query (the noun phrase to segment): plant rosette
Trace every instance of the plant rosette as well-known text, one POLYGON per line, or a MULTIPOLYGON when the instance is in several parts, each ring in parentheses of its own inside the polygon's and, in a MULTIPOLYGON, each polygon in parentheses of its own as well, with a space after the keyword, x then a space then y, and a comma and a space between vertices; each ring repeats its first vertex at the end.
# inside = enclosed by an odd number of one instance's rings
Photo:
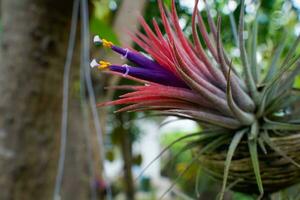
POLYGON ((240 56, 238 63, 233 63, 227 55, 222 43, 221 16, 216 22, 210 14, 210 10, 207 5, 206 13, 207 23, 197 9, 199 1, 196 0, 192 20, 192 42, 185 36, 180 26, 174 0, 170 11, 164 7, 162 0, 158 2, 164 32, 154 18, 152 22, 153 29, 140 17, 140 23, 144 30, 131 35, 133 39, 145 52, 141 53, 132 49, 120 47, 98 36, 93 37, 95 44, 109 48, 131 62, 132 64, 119 65, 94 59, 91 63, 91 67, 135 81, 141 85, 128 85, 114 86, 114 89, 129 90, 117 100, 98 104, 102 106, 127 105, 115 112, 136 111, 155 111, 162 115, 176 116, 196 121, 203 127, 203 131, 183 137, 177 140, 193 139, 183 150, 197 149, 198 154, 191 162, 199 162, 215 178, 223 181, 222 189, 218 198, 223 199, 224 191, 231 189, 250 194, 257 194, 260 198, 287 187, 299 181, 300 165, 300 157, 297 152, 300 148, 300 116, 299 111, 300 91, 292 86, 300 70, 299 55, 294 55, 300 41, 300 36, 283 56, 284 42, 280 44, 268 67, 262 68, 256 59, 258 27, 256 19, 248 31, 250 48, 246 47, 244 33, 244 0, 241 1, 238 28, 236 32, 240 56))

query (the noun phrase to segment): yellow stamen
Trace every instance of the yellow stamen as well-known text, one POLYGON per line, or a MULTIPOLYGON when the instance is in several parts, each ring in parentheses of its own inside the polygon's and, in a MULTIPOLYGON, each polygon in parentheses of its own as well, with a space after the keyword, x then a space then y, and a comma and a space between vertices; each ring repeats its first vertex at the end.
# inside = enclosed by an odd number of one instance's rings
POLYGON ((99 64, 98 68, 101 69, 105 69, 109 67, 110 65, 111 67, 111 63, 104 61, 100 61, 99 64))
POLYGON ((109 48, 111 48, 113 45, 113 43, 107 40, 103 39, 102 40, 103 46, 109 48))

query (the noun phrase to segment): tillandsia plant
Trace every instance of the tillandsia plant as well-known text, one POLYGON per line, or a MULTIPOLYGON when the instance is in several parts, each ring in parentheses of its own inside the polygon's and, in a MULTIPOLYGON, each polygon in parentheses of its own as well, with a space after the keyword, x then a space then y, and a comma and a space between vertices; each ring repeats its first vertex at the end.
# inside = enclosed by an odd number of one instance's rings
POLYGON ((196 158, 214 178, 223 180, 223 186, 219 198, 222 200, 228 184, 231 189, 263 197, 296 183, 300 180, 300 157, 297 152, 300 147, 300 119, 296 104, 300 102, 300 92, 292 86, 300 70, 299 56, 294 54, 300 41, 300 36, 283 58, 281 55, 282 43, 267 68, 260 68, 256 60, 258 27, 256 19, 248 32, 251 36, 251 48, 245 48, 244 29, 244 0, 241 0, 241 5, 238 31, 238 42, 242 72, 234 64, 227 55, 222 43, 221 18, 218 17, 217 24, 211 16, 208 7, 206 13, 208 27, 197 7, 200 0, 196 0, 192 20, 192 42, 185 36, 180 26, 174 0, 170 11, 164 7, 162 0, 158 0, 159 8, 164 31, 159 27, 159 23, 153 18, 153 30, 142 17, 140 21, 145 33, 139 32, 132 34, 133 40, 144 50, 146 54, 120 47, 98 36, 93 39, 95 43, 111 49, 130 61, 133 65, 118 65, 103 61, 92 60, 91 66, 139 82, 141 85, 125 85, 115 87, 119 89, 131 90, 116 100, 99 104, 101 106, 124 105, 118 112, 131 111, 144 111, 149 110, 156 111, 164 115, 170 115, 195 120, 204 128, 200 134, 193 134, 186 137, 196 137, 188 147, 198 149, 196 158))

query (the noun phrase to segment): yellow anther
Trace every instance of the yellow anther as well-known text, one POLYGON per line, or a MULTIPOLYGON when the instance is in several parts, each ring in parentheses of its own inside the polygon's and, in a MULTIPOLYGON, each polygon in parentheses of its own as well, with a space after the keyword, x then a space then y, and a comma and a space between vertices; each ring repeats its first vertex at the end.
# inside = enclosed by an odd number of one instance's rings
POLYGON ((110 65, 111 67, 111 63, 104 61, 100 61, 99 64, 98 68, 101 69, 105 69, 109 67, 110 65))
POLYGON ((103 46, 109 48, 111 48, 113 45, 113 43, 107 40, 103 39, 102 40, 103 46))

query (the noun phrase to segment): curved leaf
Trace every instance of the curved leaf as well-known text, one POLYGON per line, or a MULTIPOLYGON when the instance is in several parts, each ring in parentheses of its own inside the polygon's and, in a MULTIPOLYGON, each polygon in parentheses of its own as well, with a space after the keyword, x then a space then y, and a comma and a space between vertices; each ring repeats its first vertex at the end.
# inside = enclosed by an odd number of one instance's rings
POLYGON ((286 43, 285 43, 287 36, 286 38, 286 33, 287 32, 283 33, 283 35, 280 40, 281 41, 278 47, 276 48, 273 59, 272 58, 271 64, 268 70, 268 72, 265 78, 264 82, 266 82, 270 81, 272 77, 276 74, 277 68, 278 65, 277 65, 284 48, 286 43))
MULTIPOLYGON (((228 137, 225 135, 223 136, 221 136, 209 143, 201 149, 200 150, 198 154, 197 154, 198 156, 193 159, 190 163, 177 177, 171 186, 160 196, 159 200, 162 200, 167 193, 173 188, 178 181, 190 168, 194 162, 195 162, 200 158, 198 157, 205 153, 213 150, 216 149, 224 143, 224 140, 228 137)), ((187 145, 184 149, 190 149, 199 146, 199 144, 194 142, 192 143, 187 145)))
POLYGON ((221 200, 223 200, 225 191, 226 189, 227 181, 230 167, 231 161, 233 157, 234 153, 236 150, 238 146, 238 145, 247 131, 247 129, 243 129, 235 134, 232 140, 228 150, 226 159, 225 164, 223 179, 223 182, 221 192, 219 198, 221 200))
POLYGON ((239 29, 238 34, 239 32, 239 45, 242 63, 243 63, 243 67, 245 74, 245 76, 246 84, 255 103, 257 103, 259 102, 259 98, 258 93, 254 80, 249 63, 245 47, 244 40, 244 10, 245 4, 244 0, 241 0, 241 9, 240 14, 239 29))
POLYGON ((283 151, 274 143, 273 142, 269 136, 269 135, 266 130, 263 134, 262 132, 262 137, 264 140, 270 147, 271 148, 280 155, 293 164, 299 168, 300 168, 300 164, 298 163, 290 157, 283 151))
POLYGON ((263 126, 264 129, 269 130, 277 130, 294 131, 299 131, 300 129, 300 123, 298 124, 285 123, 283 122, 272 121, 265 117, 264 120, 265 120, 265 124, 263 126))
POLYGON ((231 68, 230 68, 228 73, 227 80, 227 102, 229 107, 234 114, 237 118, 242 124, 248 125, 252 124, 254 120, 254 116, 252 114, 248 113, 245 112, 240 109, 235 103, 232 96, 231 89, 231 80, 230 82, 231 74, 231 68))
POLYGON ((251 159, 254 172, 256 179, 256 180, 260 194, 259 200, 262 196, 263 196, 264 192, 262 180, 260 172, 259 160, 258 156, 257 147, 257 139, 252 139, 252 134, 249 134, 248 145, 251 159))

